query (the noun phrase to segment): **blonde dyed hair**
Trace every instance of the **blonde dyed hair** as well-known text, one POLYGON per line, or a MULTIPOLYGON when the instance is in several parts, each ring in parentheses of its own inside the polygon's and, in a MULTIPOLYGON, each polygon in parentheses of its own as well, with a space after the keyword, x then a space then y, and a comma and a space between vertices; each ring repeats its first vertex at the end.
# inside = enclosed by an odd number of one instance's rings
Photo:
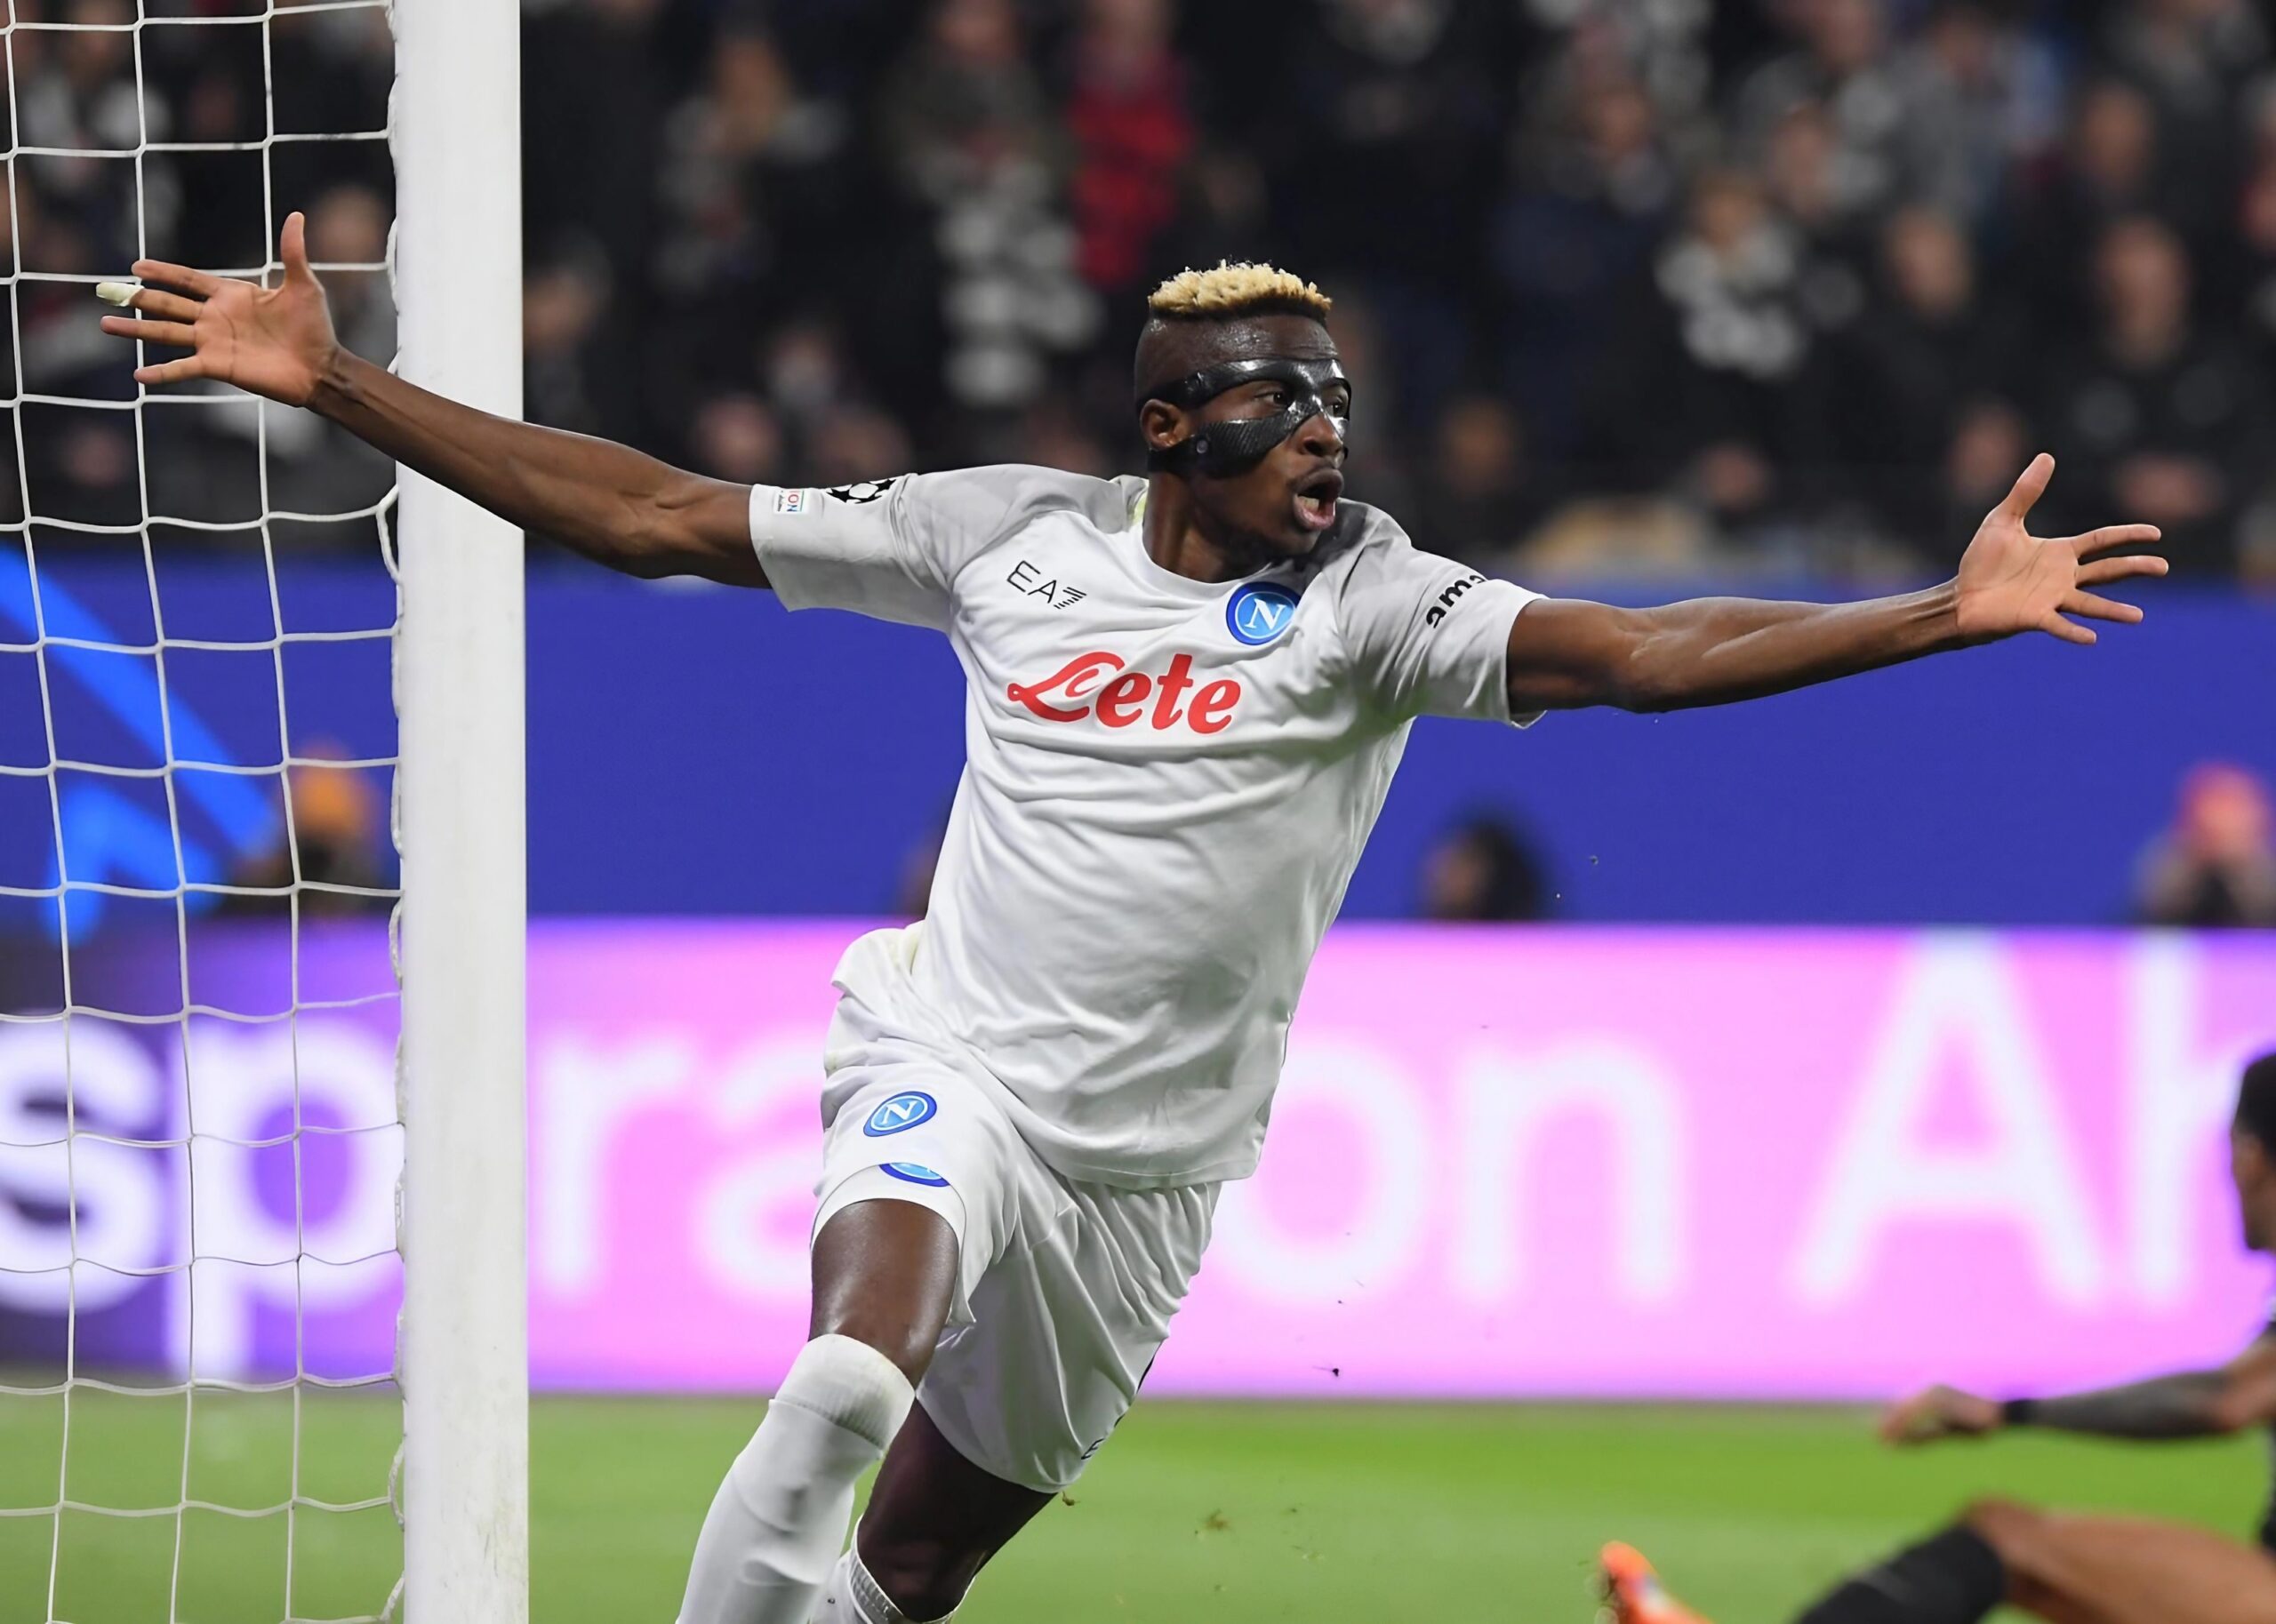
POLYGON ((1230 318, 1262 311, 1291 311, 1325 321, 1333 301, 1313 284, 1268 264, 1226 261, 1210 268, 1185 270, 1162 283, 1149 298, 1148 306, 1153 316, 1174 320, 1230 318))

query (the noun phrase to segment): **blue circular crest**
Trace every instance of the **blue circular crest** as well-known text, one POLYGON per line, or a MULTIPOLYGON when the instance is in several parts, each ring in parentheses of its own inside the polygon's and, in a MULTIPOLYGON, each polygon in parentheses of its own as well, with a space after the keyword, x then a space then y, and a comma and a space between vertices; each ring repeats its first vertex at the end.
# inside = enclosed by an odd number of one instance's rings
POLYGON ((922 1092, 911 1091, 897 1094, 876 1106, 865 1123, 863 1132, 869 1137, 882 1137, 906 1131, 931 1119, 938 1111, 937 1101, 930 1095, 922 1092))
POLYGON ((1285 587, 1268 583, 1252 583, 1240 587, 1227 602, 1226 619, 1229 630, 1238 642, 1252 646, 1268 644, 1283 635, 1292 624, 1300 599, 1285 587))

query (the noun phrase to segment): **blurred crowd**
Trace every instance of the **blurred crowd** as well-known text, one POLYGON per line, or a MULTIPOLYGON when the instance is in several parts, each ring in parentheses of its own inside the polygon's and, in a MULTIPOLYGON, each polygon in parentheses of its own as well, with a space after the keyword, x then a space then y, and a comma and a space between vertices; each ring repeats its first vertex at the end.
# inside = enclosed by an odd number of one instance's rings
MULTIPOLYGON (((2276 793, 2248 768, 2232 762, 2206 761, 2191 767, 2178 787, 2171 821, 2140 851, 2123 912, 2108 922, 2203 930, 2276 927, 2276 793)), ((1556 861, 1505 812, 1481 809, 1469 813, 1442 830, 1426 852, 1416 879, 1414 909, 1419 917, 1444 923, 1533 922, 1558 918, 1565 910, 1555 885, 1556 861)), ((904 893, 902 908, 913 916, 924 912, 924 890, 904 893)), ((930 866, 916 872, 929 889, 930 866)))
MULTIPOLYGON (((1945 568, 2034 448, 2064 459, 2045 525, 2153 520, 2184 571, 2276 585, 2276 17, 2254 0, 1308 0, 1270 5, 1142 0, 526 0, 525 81, 529 410, 540 420, 624 438, 728 478, 821 483, 1001 459, 1114 473, 1133 468, 1129 348, 1155 278, 1222 257, 1273 259, 1326 286, 1357 385, 1353 493, 1398 514, 1422 543, 1527 579, 1788 574, 1873 582, 1945 568)), ((260 126, 261 62, 220 28, 148 28, 140 98, 124 35, 16 35, 15 110, 27 145, 132 148, 139 128, 224 142, 260 126)), ((286 205, 313 208, 320 260, 354 266, 380 259, 388 211, 384 148, 279 148, 270 198, 255 154, 149 161, 138 212, 153 244, 210 263, 258 262, 258 232, 286 205)), ((276 23, 278 130, 378 128, 391 65, 379 13, 286 10, 276 23)), ((26 271, 116 270, 137 245, 131 163, 21 158, 14 226, 26 271)), ((67 412, 28 434, 35 508, 133 514, 132 449, 116 424, 67 412)), ((20 295, 26 385, 44 393, 117 393, 76 287, 26 283, 20 295)), ((291 485, 327 511, 380 472, 315 434, 279 448, 291 485)), ((333 278, 355 342, 389 347, 383 284, 349 270, 333 278)), ((171 500, 225 501, 196 445, 153 475, 171 500)), ((130 0, 15 0, 18 17, 129 17, 130 0)), ((152 13, 241 11, 228 0, 171 0, 152 13)))

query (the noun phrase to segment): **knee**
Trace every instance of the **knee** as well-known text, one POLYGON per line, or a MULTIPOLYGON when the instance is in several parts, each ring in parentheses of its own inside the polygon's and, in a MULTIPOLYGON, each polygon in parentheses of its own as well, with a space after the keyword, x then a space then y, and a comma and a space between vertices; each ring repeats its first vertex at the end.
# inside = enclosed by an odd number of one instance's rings
POLYGON ((902 1616, 911 1620, 944 1620, 960 1605, 986 1559, 985 1555, 953 1547, 942 1541, 881 1536, 873 1538, 865 1530, 856 1531, 860 1564, 902 1616))
POLYGON ((836 1334, 862 1343, 893 1363, 913 1388, 921 1383, 934 1354, 935 1337, 929 1326, 912 1325, 904 1314, 868 1304, 834 1305, 827 1310, 818 1302, 810 1328, 810 1339, 836 1334))
POLYGON ((2013 1577, 2029 1579, 2036 1567, 2035 1554, 2040 1547, 2047 1519, 2045 1512, 2021 1502, 2001 1499, 1983 1499, 1972 1503, 1965 1510, 1959 1521, 1989 1544, 2013 1577))

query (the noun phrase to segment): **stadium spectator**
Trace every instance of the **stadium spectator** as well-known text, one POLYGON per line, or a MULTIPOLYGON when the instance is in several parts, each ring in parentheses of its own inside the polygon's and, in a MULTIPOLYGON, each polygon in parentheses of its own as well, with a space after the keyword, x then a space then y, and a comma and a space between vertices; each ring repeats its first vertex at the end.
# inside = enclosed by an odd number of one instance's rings
POLYGON ((2212 228, 2232 172, 2236 109, 2251 80, 2269 62, 2269 27, 2254 0, 2134 0, 2115 11, 2107 25, 2104 50, 2115 71, 2150 98, 2171 160, 2161 177, 2165 202, 2178 221, 2193 229, 2212 228))
POLYGON ((1839 427, 1839 453, 1896 537, 1934 548, 1939 564, 1951 562, 1969 529, 1956 523, 1937 478, 1968 404, 2009 398, 2017 381, 2017 337, 2005 312, 1983 302, 1974 248, 1954 219, 1932 208, 1915 205, 1895 213, 1881 230, 1879 298, 1839 350, 1827 405, 1839 427))
POLYGON ((2261 385, 2246 367, 2231 334, 2200 329, 2190 312, 2192 271, 2186 249, 2173 229, 2145 215, 2114 221, 2098 243, 2093 261, 2097 322, 2094 333, 2045 358, 2047 386, 2042 430, 2057 451, 2072 452, 2082 476, 2066 497, 2066 515, 2112 503, 2163 528, 2168 553, 2176 571, 2227 572, 2236 567, 2235 528, 2245 499, 2264 468, 2265 425, 2261 385))
POLYGON ((1471 341, 1468 316, 1477 302, 1484 262, 1480 228, 1490 204, 1502 114, 1489 8, 1454 4, 1453 0, 1321 0, 1319 27, 1295 33, 1281 77, 1286 105, 1259 134, 1272 178, 1275 209, 1287 252, 1319 278, 1365 290, 1388 341, 1405 359, 1403 404, 1424 423, 1463 378, 1471 341))
POLYGON ((945 263, 940 308, 950 335, 942 380, 950 398, 968 408, 1013 410, 1032 402, 1045 390, 1054 358, 1082 349, 1101 324, 1097 300, 1077 275, 1075 236, 1064 215, 1064 140, 1027 52, 1019 14, 1010 0, 940 0, 927 28, 889 81, 884 103, 886 140, 902 184, 929 205, 945 263))
POLYGON ((2136 881, 2136 913, 2142 924, 2200 927, 2276 926, 2276 814, 2267 786, 2245 769, 2225 763, 2207 763, 2193 769, 2183 781, 2174 823, 2144 853, 2136 881))
POLYGON ((607 389, 595 347, 596 335, 612 300, 613 283, 597 244, 571 238, 555 252, 535 255, 524 284, 523 322, 527 410, 533 419, 581 432, 598 432, 604 417, 600 403, 607 389))
POLYGON ((779 483, 784 465, 783 436, 777 419, 764 401, 749 393, 725 393, 707 400, 695 414, 692 436, 696 469, 712 476, 746 484, 779 483))
POLYGON ((2105 78, 2088 84, 2076 100, 2062 158, 2039 185, 2029 190, 2019 258, 2045 332, 2073 332, 2089 320, 2088 280, 2080 273, 2090 258, 2093 245, 2111 222, 2129 214, 2155 212, 2161 196, 2162 163, 2154 110, 2146 95, 2117 79, 2105 78))
POLYGON ((1430 472, 1416 491, 1415 538, 1423 546, 1486 565, 1500 561, 1531 531, 1543 508, 1527 454, 1522 425, 1512 409, 1498 396, 1471 394, 1450 403, 1437 424, 1430 472))
POLYGON ((1798 48, 1775 57, 1744 79, 1735 98, 1734 132, 1740 153, 1759 162, 1778 132, 1796 113, 1815 108, 1823 109, 1841 202, 1847 210, 1868 208, 1896 193, 1901 179, 1904 103, 1889 42, 1884 0, 1800 0, 1784 9, 1800 36, 1798 48))
POLYGON ((2054 53, 1985 0, 1935 0, 1917 39, 1897 54, 1895 77, 1903 112, 1900 140, 1905 190, 1910 200, 1932 206, 1974 228, 1987 226, 2005 197, 2008 169, 2037 163, 2057 138, 2061 116, 2061 81, 2054 53))
POLYGON ((1177 213, 1179 174, 1196 139, 1188 105, 1187 70, 1170 48, 1174 16, 1166 0, 1087 0, 1083 25, 1070 46, 1064 119, 1076 152, 1070 191, 1080 272, 1092 285, 1109 296, 1126 292, 1152 268, 1152 242, 1177 213))
POLYGON ((1519 141, 1515 184, 1494 218, 1491 252, 1501 291, 1511 303, 1504 372, 1508 386, 1543 436, 1561 452, 1572 441, 1570 402, 1605 342, 1623 294, 1647 264, 1678 198, 1678 173, 1654 102, 1640 82, 1619 73, 1544 98, 1519 141))
POLYGON ((1651 283, 1619 321, 1623 340, 1605 360, 1584 455, 1592 461, 1631 469, 1655 482, 1672 484, 1727 535, 1743 538, 1774 521, 1782 495, 1780 467, 1799 454, 1812 434, 1802 394, 1815 336, 1802 305, 1803 249, 1791 228, 1772 210, 1760 180, 1748 172, 1723 168, 1704 173, 1692 191, 1686 228, 1660 252, 1651 283))
MULTIPOLYGON (((321 740, 304 746, 305 761, 284 776, 290 819, 276 830, 274 844, 241 860, 229 876, 232 885, 274 892, 302 881, 352 890, 304 889, 297 893, 301 916, 387 913, 392 899, 364 892, 382 891, 393 884, 383 793, 369 773, 358 769, 313 764, 348 759, 348 751, 334 742, 321 740)), ((224 893, 223 911, 268 914, 276 906, 275 898, 224 893)))
POLYGON ((1943 458, 1941 483, 1943 524, 1965 531, 1967 521, 1997 502, 2007 483, 2006 470, 2030 455, 2030 430, 2022 412, 2009 401, 1990 398, 1973 401, 1961 409, 1943 458))
POLYGON ((2259 95, 2254 148, 2238 192, 2236 238, 2219 260, 2220 307, 2238 312, 2257 371, 2265 377, 2276 364, 2276 81, 2259 95))
POLYGON ((1468 819, 1447 832, 1427 854, 1422 878, 1422 911, 1425 918, 1442 923, 1517 922, 1546 919, 1551 914, 1549 888, 1541 861, 1509 823, 1492 814, 1468 819))

